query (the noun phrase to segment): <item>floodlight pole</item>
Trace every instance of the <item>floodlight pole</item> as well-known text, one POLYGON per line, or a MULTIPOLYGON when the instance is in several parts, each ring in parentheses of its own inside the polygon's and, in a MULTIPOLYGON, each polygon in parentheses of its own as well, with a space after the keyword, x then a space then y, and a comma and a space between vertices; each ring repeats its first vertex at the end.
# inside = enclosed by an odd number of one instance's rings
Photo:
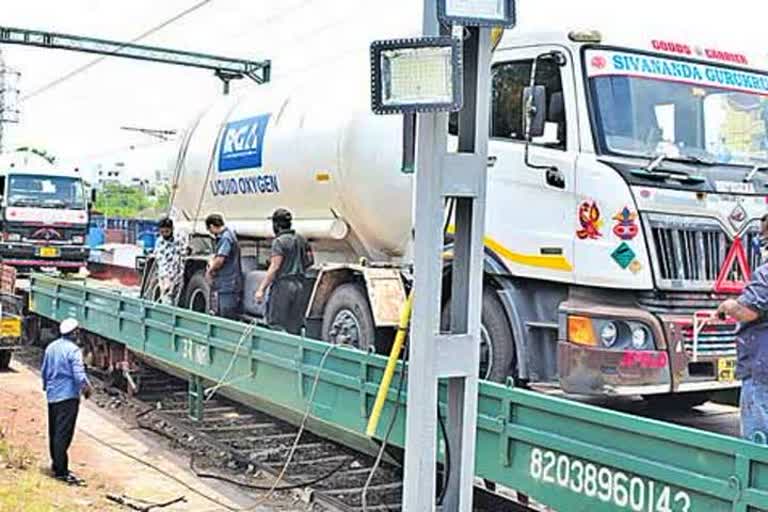
MULTIPOLYGON (((451 454, 449 482, 441 510, 448 512, 471 512, 473 490, 484 247, 486 182, 488 151, 488 104, 486 92, 490 90, 490 70, 491 48, 490 28, 471 28, 464 44, 464 102, 459 125, 459 153, 447 153, 447 113, 420 114, 417 125, 416 189, 414 200, 415 238, 414 251, 414 304, 409 346, 408 394, 406 428, 403 510, 407 512, 430 512, 436 509, 436 469, 438 429, 438 378, 447 381, 447 436, 451 454), (449 333, 440 333, 444 237, 441 220, 444 212, 444 199, 456 200, 454 254, 452 270, 451 324, 449 333)), ((424 0, 424 36, 439 35, 436 0, 424 0)))

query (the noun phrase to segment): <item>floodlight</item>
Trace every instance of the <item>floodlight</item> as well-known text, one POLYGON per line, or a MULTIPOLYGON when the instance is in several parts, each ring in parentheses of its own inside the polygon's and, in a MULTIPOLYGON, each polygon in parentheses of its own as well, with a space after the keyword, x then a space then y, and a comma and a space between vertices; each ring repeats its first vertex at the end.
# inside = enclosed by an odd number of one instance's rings
POLYGON ((387 114, 450 111, 457 111, 461 109, 462 99, 462 82, 461 41, 450 37, 425 37, 413 39, 374 41, 371 46, 372 110, 378 114, 387 114))
POLYGON ((515 24, 515 0, 438 0, 438 17, 441 22, 466 26, 503 27, 512 28, 515 24))

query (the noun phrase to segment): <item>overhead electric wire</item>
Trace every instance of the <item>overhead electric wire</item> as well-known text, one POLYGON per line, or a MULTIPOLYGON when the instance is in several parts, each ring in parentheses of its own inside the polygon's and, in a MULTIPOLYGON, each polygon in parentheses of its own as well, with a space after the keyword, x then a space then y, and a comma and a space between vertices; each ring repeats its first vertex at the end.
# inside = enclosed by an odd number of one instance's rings
POLYGON ((147 30, 116 49, 115 51, 108 55, 100 56, 58 78, 20 98, 20 101, 26 101, 42 94, 62 83, 67 81, 92 67, 111 56, 119 54, 120 50, 129 44, 138 42, 166 27, 195 11, 212 2, 214 0, 202 0, 159 24, 147 30))

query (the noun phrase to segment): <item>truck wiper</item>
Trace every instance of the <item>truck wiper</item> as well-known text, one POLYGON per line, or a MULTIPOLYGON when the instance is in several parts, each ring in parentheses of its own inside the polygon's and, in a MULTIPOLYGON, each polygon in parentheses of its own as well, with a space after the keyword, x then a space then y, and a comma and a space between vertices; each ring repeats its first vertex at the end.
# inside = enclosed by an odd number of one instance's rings
POLYGON ((685 154, 678 157, 667 157, 668 160, 690 163, 694 163, 709 166, 713 166, 719 164, 716 161, 698 156, 685 154))
POLYGON ((657 171, 653 170, 649 171, 646 168, 642 170, 638 169, 630 171, 635 176, 656 181, 663 181, 672 180, 677 181, 683 184, 687 184, 691 185, 700 184, 706 182, 706 178, 702 176, 691 175, 687 172, 676 170, 671 170, 657 171))
POLYGON ((655 171, 665 160, 684 162, 689 162, 707 165, 715 165, 717 162, 690 155, 684 155, 672 157, 664 153, 660 153, 654 157, 642 171, 632 171, 632 174, 636 176, 659 181, 673 180, 678 181, 684 184, 699 184, 705 182, 706 178, 699 176, 693 176, 684 171, 674 170, 655 171))
POLYGON ((658 166, 662 164, 665 159, 667 159, 667 155, 663 153, 659 153, 656 157, 652 159, 650 163, 645 167, 645 171, 649 173, 653 173, 658 166))
POLYGON ((671 156, 661 153, 652 160, 645 169, 650 172, 654 171, 661 164, 666 161, 672 161, 686 163, 693 163, 703 165, 711 166, 718 165, 716 161, 709 159, 703 158, 699 156, 686 154, 677 156, 671 156))
POLYGON ((755 164, 748 174, 743 178, 743 183, 748 183, 752 181, 757 172, 762 171, 768 171, 768 165, 764 164, 755 164))

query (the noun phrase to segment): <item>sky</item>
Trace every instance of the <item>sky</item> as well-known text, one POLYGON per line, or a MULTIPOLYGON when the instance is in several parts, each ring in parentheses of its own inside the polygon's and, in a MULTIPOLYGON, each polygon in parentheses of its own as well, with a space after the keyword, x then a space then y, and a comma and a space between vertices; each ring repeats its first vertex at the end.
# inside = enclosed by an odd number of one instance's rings
MULTIPOLYGON (((68 165, 92 166, 96 162, 129 161, 137 173, 153 174, 155 169, 167 166, 174 149, 172 144, 158 144, 154 138, 121 130, 121 125, 163 129, 182 129, 195 114, 221 95, 221 83, 208 71, 114 58, 109 58, 64 83, 19 103, 20 123, 6 128, 6 148, 29 145, 47 150, 68 165)), ((322 81, 344 79, 333 74, 333 62, 355 48, 364 48, 373 36, 382 37, 411 22, 406 18, 420 0, 213 0, 201 8, 140 42, 146 44, 256 60, 271 59, 274 84, 300 72, 322 81)), ((737 41, 752 48, 765 44, 765 20, 768 9, 760 0, 732 0, 726 4, 689 0, 647 0, 641 2, 621 0, 518 0, 518 27, 514 30, 619 27, 642 34, 646 29, 679 41, 695 34, 706 40, 737 41)), ((201 0, 2 0, 2 25, 127 41, 195 4, 201 0)), ((0 47, 4 62, 21 73, 19 88, 23 97, 95 58, 94 55, 7 45, 0 47)), ((233 90, 256 86, 247 80, 233 82, 233 90)))

